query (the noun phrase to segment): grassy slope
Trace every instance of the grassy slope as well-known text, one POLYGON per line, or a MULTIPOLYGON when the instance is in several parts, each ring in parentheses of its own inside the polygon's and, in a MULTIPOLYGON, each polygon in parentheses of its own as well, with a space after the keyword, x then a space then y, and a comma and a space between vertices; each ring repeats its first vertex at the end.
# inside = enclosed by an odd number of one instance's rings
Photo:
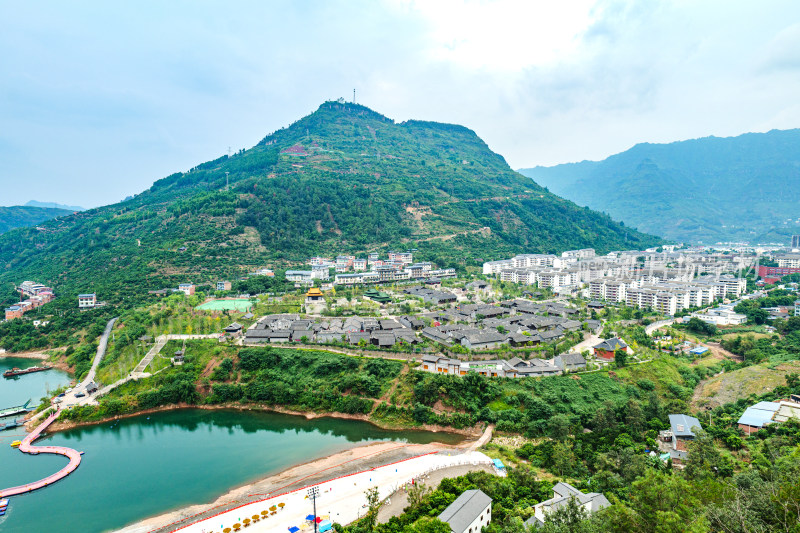
POLYGON ((705 380, 699 384, 692 399, 693 408, 711 408, 734 402, 754 394, 760 395, 786 383, 785 374, 792 372, 800 372, 800 362, 794 361, 776 365, 767 363, 755 365, 724 373, 705 380))

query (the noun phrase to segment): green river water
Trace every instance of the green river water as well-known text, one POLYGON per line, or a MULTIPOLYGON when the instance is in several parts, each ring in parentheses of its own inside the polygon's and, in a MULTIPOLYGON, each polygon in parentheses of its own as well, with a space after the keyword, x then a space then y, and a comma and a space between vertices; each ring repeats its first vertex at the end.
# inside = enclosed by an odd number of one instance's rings
MULTIPOLYGON (((11 498, 7 514, 0 518, 0 532, 99 532, 113 530, 147 517, 193 504, 210 502, 232 488, 281 471, 291 466, 376 440, 400 440, 418 443, 438 442, 455 443, 461 440, 459 435, 414 431, 388 431, 364 422, 326 418, 308 420, 302 417, 265 412, 222 410, 183 409, 142 416, 64 431, 40 439, 37 443, 66 446, 85 452, 81 465, 76 472, 52 486, 26 495, 11 498)), ((10 447, 10 434, 21 435, 21 430, 0 431, 0 485, 7 487, 42 478, 56 471, 68 462, 61 456, 29 456, 10 447)), ((0 407, 15 405, 33 397, 35 401, 44 394, 45 382, 38 380, 48 374, 50 388, 57 386, 55 371, 24 376, 13 384, 21 395, 9 401, 6 383, 0 384, 0 407), (24 380, 33 377, 28 394, 23 394, 24 380)), ((0 369, 10 360, 0 358, 0 369)))

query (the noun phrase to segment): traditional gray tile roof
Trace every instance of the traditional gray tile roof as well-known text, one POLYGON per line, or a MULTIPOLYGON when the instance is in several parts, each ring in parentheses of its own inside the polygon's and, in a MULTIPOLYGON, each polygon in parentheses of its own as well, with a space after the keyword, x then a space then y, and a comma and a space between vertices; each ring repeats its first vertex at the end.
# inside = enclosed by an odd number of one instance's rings
POLYGON ((586 360, 581 354, 575 353, 569 353, 556 356, 554 359, 554 365, 563 370, 571 370, 579 368, 586 368, 586 360))
POLYGON ((395 344, 396 340, 394 333, 389 332, 377 331, 373 331, 371 337, 372 343, 383 347, 392 346, 395 344))
POLYGON ((609 351, 614 351, 618 349, 623 349, 627 347, 626 343, 617 337, 613 337, 605 340, 592 348, 609 351))
POLYGON ((461 533, 482 514, 487 507, 491 505, 492 499, 480 490, 474 489, 464 491, 459 497, 438 516, 438 519, 449 524, 452 531, 456 533, 461 533))
POLYGON ((497 332, 488 331, 484 331, 466 336, 467 341, 472 345, 488 344, 495 343, 503 343, 508 340, 508 336, 497 332))
POLYGON ((360 340, 364 339, 368 344, 370 340, 370 333, 366 332, 350 332, 348 335, 348 340, 350 344, 358 344, 360 340))

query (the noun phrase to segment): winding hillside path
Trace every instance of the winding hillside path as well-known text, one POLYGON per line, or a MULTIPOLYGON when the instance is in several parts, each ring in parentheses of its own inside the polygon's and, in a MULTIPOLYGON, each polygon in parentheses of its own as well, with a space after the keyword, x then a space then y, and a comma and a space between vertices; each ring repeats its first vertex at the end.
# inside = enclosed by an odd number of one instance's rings
POLYGON ((106 352, 108 344, 108 340, 114 325, 119 317, 115 317, 108 322, 100 340, 95 358, 89 371, 84 379, 63 397, 62 401, 64 405, 68 406, 81 405, 90 403, 92 399, 87 393, 87 386, 94 381, 97 369, 106 352), (80 393, 85 396, 77 396, 80 393))

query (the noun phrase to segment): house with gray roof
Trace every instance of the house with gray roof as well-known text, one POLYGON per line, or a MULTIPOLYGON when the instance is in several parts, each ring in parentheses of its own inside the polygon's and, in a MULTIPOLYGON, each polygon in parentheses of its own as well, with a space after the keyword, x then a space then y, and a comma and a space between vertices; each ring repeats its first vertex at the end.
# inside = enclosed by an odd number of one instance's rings
POLYGON ((560 328, 556 328, 552 330, 543 331, 539 331, 538 334, 542 342, 551 342, 559 339, 564 336, 564 332, 560 328))
POLYGON ((671 428, 670 430, 672 441, 672 449, 684 452, 687 451, 687 443, 693 440, 696 436, 695 431, 703 429, 698 419, 684 414, 671 414, 668 416, 671 428))
POLYGON ((534 515, 524 523, 527 526, 541 527, 544 523, 547 515, 567 505, 571 499, 573 500, 589 514, 611 505, 607 498, 602 493, 584 493, 567 483, 559 482, 553 488, 554 496, 550 499, 542 502, 534 506, 534 515))
POLYGON ((448 524, 452 533, 479 533, 483 527, 488 525, 491 521, 491 507, 492 499, 480 490, 474 489, 465 491, 438 516, 439 520, 448 524))
POLYGON ((484 330, 478 333, 468 335, 461 339, 461 344, 466 348, 472 350, 486 350, 496 348, 508 342, 508 335, 496 332, 484 330))
POLYGON ((568 353, 556 356, 553 360, 553 364, 564 372, 574 372, 586 369, 587 363, 584 357, 578 353, 568 353))
POLYGON ((435 342, 447 345, 451 345, 453 343, 453 339, 447 333, 443 331, 438 327, 430 327, 422 329, 421 335, 426 338, 435 342))
POLYGON ((370 340, 371 334, 368 332, 364 332, 356 331, 354 332, 350 332, 347 334, 348 338, 348 342, 353 345, 358 345, 361 340, 365 340, 365 343, 370 344, 370 340))
POLYGON ((394 333, 397 343, 416 344, 420 342, 413 330, 406 328, 394 330, 391 332, 394 333))
POLYGON ((395 344, 396 340, 395 334, 389 331, 373 331, 370 340, 371 344, 381 347, 385 348, 393 346, 395 344))
MULTIPOLYGON (((457 375, 461 375, 460 368, 461 362, 457 359, 452 359, 436 354, 427 354, 422 357, 421 369, 431 372, 457 375)), ((465 375, 466 371, 463 372, 465 375)))
POLYGON ((262 329, 253 329, 247 331, 246 335, 243 342, 246 344, 271 343, 286 343, 290 341, 292 331, 287 329, 282 330, 262 329))

